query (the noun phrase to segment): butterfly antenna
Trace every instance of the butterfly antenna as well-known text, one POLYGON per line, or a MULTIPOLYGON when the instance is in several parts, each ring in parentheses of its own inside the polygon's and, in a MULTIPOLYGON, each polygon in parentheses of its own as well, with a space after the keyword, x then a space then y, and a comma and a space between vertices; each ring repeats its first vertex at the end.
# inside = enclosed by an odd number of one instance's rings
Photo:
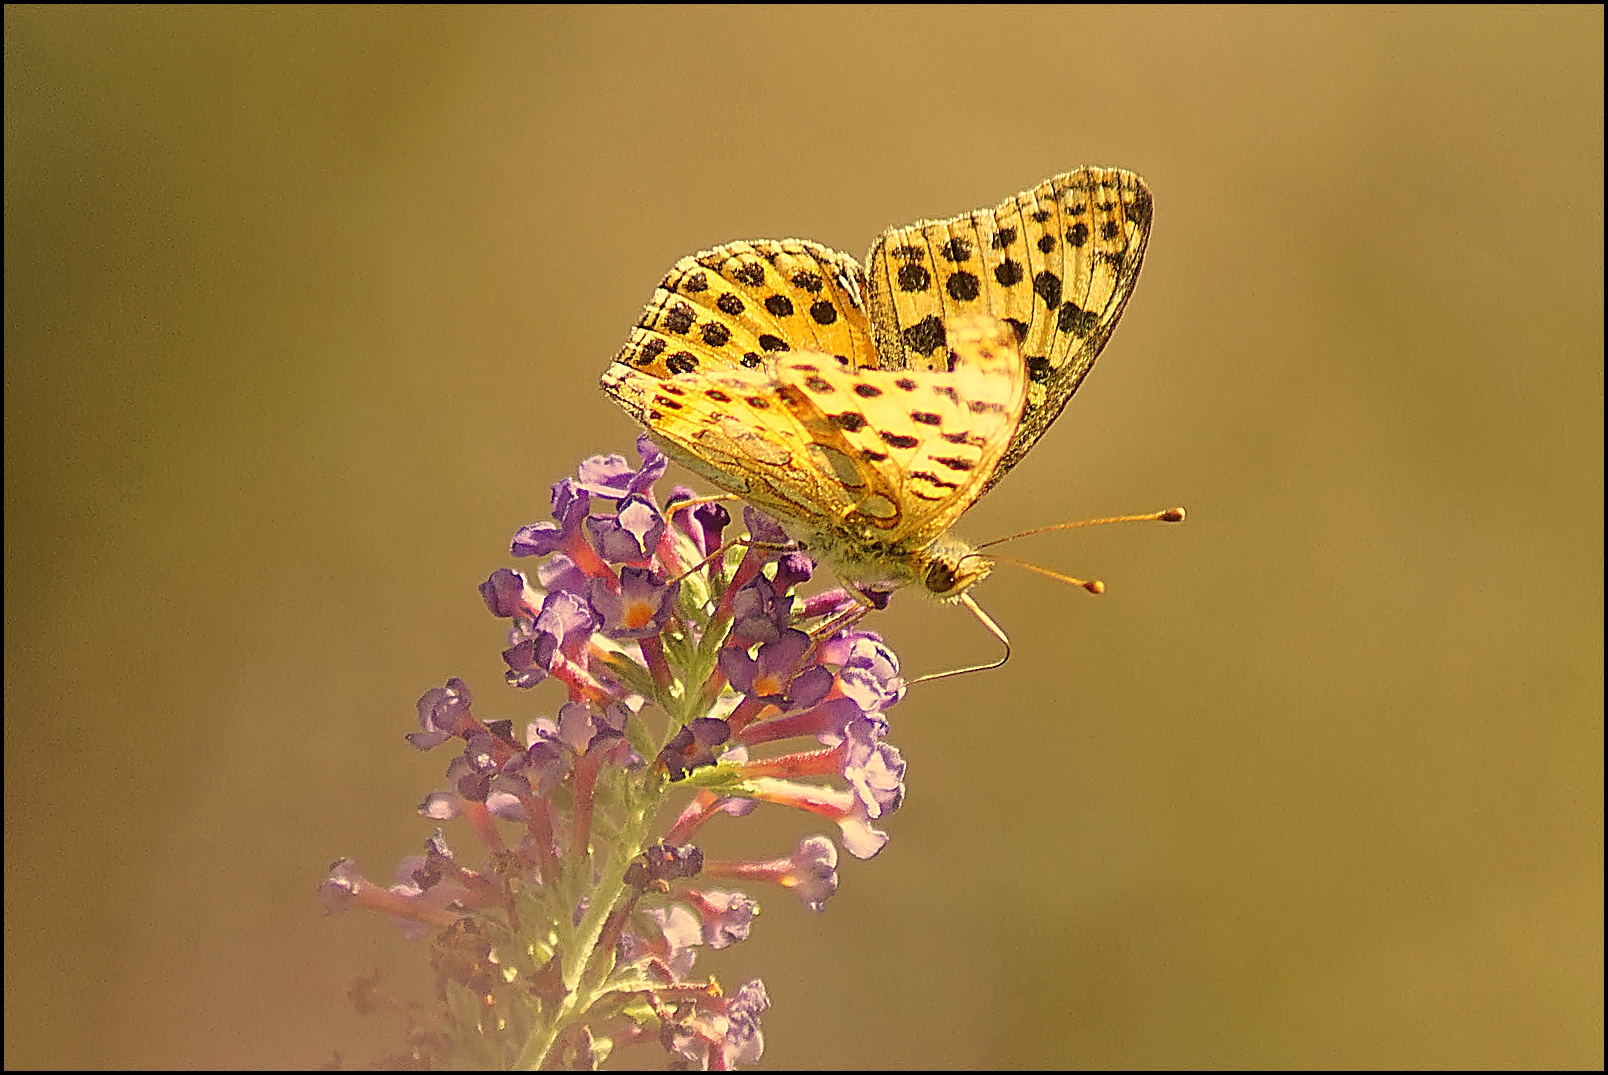
MULTIPOLYGON (((1005 537, 992 540, 976 546, 979 550, 1021 538, 1047 532, 1124 522, 1140 522, 1157 521, 1175 523, 1184 522, 1187 512, 1181 507, 1175 507, 1156 512, 1054 524, 1039 527, 1005 537)), ((1074 583, 1078 585, 1083 585, 1082 581, 1074 583)), ((1031 566, 1023 563, 1018 566, 1031 566)))
POLYGON ((1000 626, 966 593, 961 593, 958 598, 1001 643, 1004 648, 1004 654, 996 661, 991 663, 964 667, 937 673, 926 674, 908 682, 907 686, 943 679, 973 672, 991 670, 1001 667, 1008 661, 1011 651, 1009 638, 1000 626))
POLYGON ((998 563, 1005 563, 1020 567, 1067 584, 1079 587, 1093 594, 1104 594, 1106 586, 1102 580, 1085 580, 1051 570, 1029 562, 996 555, 993 559, 998 563))

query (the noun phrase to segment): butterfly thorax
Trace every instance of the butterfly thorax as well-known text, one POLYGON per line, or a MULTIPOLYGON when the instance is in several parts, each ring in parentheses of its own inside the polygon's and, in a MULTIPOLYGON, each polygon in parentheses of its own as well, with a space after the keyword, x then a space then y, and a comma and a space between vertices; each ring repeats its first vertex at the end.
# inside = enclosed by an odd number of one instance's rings
POLYGON ((845 581, 868 583, 891 583, 899 587, 915 586, 940 599, 953 600, 990 573, 994 561, 977 553, 965 542, 948 534, 942 534, 922 545, 882 544, 846 529, 836 528, 806 531, 801 538, 808 549, 821 555, 845 581))

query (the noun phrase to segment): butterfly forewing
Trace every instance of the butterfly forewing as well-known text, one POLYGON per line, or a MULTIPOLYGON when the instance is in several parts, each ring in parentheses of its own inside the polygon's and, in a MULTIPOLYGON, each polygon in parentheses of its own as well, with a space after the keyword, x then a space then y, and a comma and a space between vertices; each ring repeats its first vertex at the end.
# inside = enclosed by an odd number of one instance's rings
POLYGON ((757 368, 767 354, 809 349, 832 357, 841 367, 853 369, 878 364, 864 311, 864 277, 853 257, 805 240, 760 240, 734 242, 679 260, 663 280, 616 360, 663 378, 700 369, 757 368))
POLYGON ((866 258, 872 331, 884 368, 931 369, 944 357, 944 318, 967 312, 988 312, 1016 330, 1029 383, 1024 415, 985 489, 1011 468, 1058 416, 1103 348, 1134 286, 1151 226, 1151 198, 1141 178, 1120 169, 1085 168, 1052 178, 996 207, 941 221, 927 221, 887 231, 877 241, 866 258))

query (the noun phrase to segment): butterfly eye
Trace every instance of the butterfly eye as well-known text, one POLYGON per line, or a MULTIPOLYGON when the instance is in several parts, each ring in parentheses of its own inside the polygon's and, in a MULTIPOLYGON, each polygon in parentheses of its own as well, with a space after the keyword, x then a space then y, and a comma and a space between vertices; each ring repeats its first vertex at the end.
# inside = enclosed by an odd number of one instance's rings
POLYGON ((938 562, 931 565, 923 581, 927 589, 935 594, 941 595, 949 593, 955 586, 957 579, 956 571, 949 564, 938 562))

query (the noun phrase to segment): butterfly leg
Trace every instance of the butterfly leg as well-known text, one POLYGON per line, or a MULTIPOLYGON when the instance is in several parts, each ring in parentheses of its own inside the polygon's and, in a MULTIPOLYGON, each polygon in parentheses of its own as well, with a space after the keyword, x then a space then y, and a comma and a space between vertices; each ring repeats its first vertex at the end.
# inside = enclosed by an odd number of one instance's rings
POLYGON ((968 593, 961 593, 958 598, 1001 643, 1004 648, 1004 653, 998 660, 991 663, 964 667, 937 673, 925 674, 908 682, 910 686, 923 682, 928 682, 977 671, 991 670, 1000 667, 1008 661, 1011 651, 1009 638, 1000 626, 983 610, 975 602, 968 593))
POLYGON ((854 605, 833 616, 809 631, 810 637, 818 643, 832 638, 851 627, 869 612, 887 607, 885 598, 881 603, 854 584, 845 584, 841 589, 854 599, 854 605))
POLYGON ((745 534, 723 542, 717 549, 669 581, 677 582, 693 574, 722 557, 731 549, 737 547, 773 551, 789 552, 800 551, 801 547, 795 543, 779 543, 759 541, 745 534))
POLYGON ((727 501, 734 501, 740 499, 735 494, 725 493, 682 500, 678 500, 669 505, 665 512, 667 517, 680 510, 701 506, 706 504, 727 501))

